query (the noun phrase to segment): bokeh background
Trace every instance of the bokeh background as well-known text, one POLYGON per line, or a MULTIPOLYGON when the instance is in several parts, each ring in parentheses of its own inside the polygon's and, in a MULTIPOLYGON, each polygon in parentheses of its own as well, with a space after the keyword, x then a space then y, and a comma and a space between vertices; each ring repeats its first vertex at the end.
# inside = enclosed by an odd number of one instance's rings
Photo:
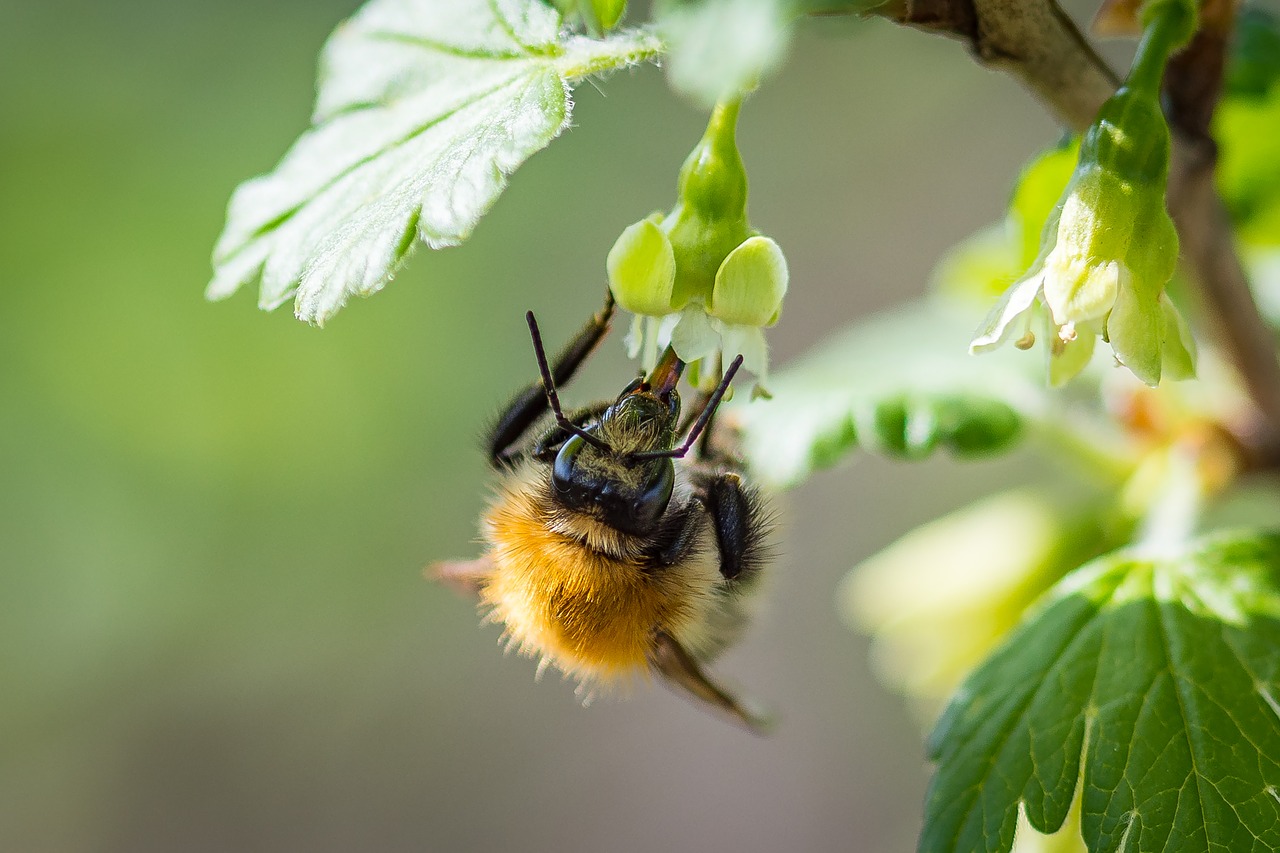
MULTIPOLYGON (((656 686, 585 709, 555 676, 534 684, 532 662, 499 652, 497 628, 480 626, 472 603, 422 580, 421 567, 435 559, 471 556, 488 474, 475 441, 482 424, 535 371, 521 313, 535 308, 550 342, 564 340, 600 302, 606 249, 625 225, 672 202, 676 168, 701 132, 703 117, 670 94, 653 67, 580 88, 573 129, 525 166, 467 246, 418 256, 383 294, 351 305, 322 331, 256 309, 254 293, 211 305, 201 297, 228 196, 237 182, 271 167, 308 119, 317 49, 354 0, 191 3, 172 0, 0 0, 0 851, 815 850, 912 850, 928 773, 919 726, 873 677, 864 640, 840 623, 832 593, 848 568, 915 525, 994 487, 1026 478, 1027 457, 980 465, 939 459, 908 466, 863 458, 788 495, 769 609, 717 671, 781 714, 779 731, 765 740, 735 730, 656 686)), ((1038 106, 1008 79, 978 68, 959 45, 873 21, 820 20, 804 24, 789 63, 745 109, 739 140, 752 177, 752 219, 788 251, 793 293, 772 339, 780 365, 850 320, 919 294, 944 247, 998 216, 1020 163, 1057 133, 1038 106)), ((582 402, 614 394, 631 369, 614 339, 565 396, 582 402)))

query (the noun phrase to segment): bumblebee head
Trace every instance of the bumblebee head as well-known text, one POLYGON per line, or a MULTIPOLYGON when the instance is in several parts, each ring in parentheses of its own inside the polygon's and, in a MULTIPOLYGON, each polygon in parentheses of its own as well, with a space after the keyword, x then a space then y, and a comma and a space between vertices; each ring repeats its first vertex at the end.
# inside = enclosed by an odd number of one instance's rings
POLYGON ((563 415, 534 315, 526 314, 547 400, 557 422, 569 435, 557 453, 551 472, 551 489, 554 500, 563 507, 593 516, 618 531, 636 535, 652 533, 668 508, 675 486, 674 460, 685 456, 717 407, 742 361, 741 355, 734 360, 709 398, 681 447, 675 447, 681 404, 676 387, 684 365, 670 348, 651 374, 635 379, 602 414, 597 424, 587 427, 576 425, 563 415))
POLYGON ((603 449, 592 444, 582 435, 575 434, 566 441, 557 454, 551 472, 552 492, 556 501, 566 508, 592 515, 611 527, 625 533, 643 535, 652 532, 666 511, 672 496, 675 482, 674 461, 670 458, 641 459, 619 453, 610 447, 603 449))

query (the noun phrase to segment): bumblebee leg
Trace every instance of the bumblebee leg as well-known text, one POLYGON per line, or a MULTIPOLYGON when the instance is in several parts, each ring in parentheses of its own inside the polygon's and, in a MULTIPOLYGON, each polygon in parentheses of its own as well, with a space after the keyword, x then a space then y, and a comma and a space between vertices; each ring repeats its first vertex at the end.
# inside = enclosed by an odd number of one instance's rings
POLYGON ((668 519, 653 537, 652 545, 645 552, 646 565, 658 569, 666 568, 677 564, 688 554, 695 544, 701 529, 703 508, 698 501, 693 501, 686 507, 669 515, 668 519))
POLYGON ((723 687, 713 682, 703 670, 698 661, 673 638, 661 630, 655 635, 653 647, 649 653, 650 668, 667 683, 719 711, 754 733, 764 734, 769 726, 769 721, 761 715, 749 709, 736 697, 723 687))
MULTIPOLYGON (((508 464, 519 454, 515 447, 525 435, 531 426, 549 410, 545 391, 540 381, 529 385, 517 395, 490 430, 486 443, 492 464, 500 468, 508 464)), ((597 346, 609 330, 615 307, 612 294, 608 293, 604 308, 592 317, 584 327, 556 357, 550 367, 556 387, 568 383, 586 358, 597 346)))
POLYGON ((494 570, 492 562, 488 555, 474 560, 464 561, 445 561, 436 563, 428 567, 423 574, 430 580, 437 580, 462 592, 474 594, 478 593, 494 570))
POLYGON ((726 579, 736 579, 758 563, 763 524, 760 519, 756 501, 737 474, 725 472, 711 476, 703 484, 700 497, 712 519, 721 558, 720 571, 726 579))

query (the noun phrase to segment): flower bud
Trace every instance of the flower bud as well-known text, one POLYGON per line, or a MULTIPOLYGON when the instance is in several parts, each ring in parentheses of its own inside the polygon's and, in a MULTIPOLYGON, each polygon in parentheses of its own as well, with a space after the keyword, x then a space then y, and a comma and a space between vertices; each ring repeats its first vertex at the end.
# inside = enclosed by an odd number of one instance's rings
POLYGON ((595 27, 601 32, 607 32, 616 27, 626 10, 626 0, 590 0, 582 5, 584 17, 588 14, 592 16, 595 27))
POLYGON ((789 281, 786 260, 776 242, 751 230, 746 216, 747 178, 736 144, 735 131, 740 99, 717 104, 703 136, 679 171, 677 202, 667 216, 657 214, 626 228, 609 253, 607 264, 610 287, 620 306, 638 315, 629 338, 633 357, 638 355, 648 370, 663 347, 670 345, 690 367, 689 376, 703 376, 696 362, 717 357, 724 363, 741 353, 744 368, 762 379, 767 373, 767 348, 761 328, 777 322, 789 281))
POLYGON ((1174 273, 1178 254, 1178 235, 1164 205, 1170 152, 1170 134, 1159 105, 1158 82, 1172 39, 1183 36, 1185 12, 1183 0, 1151 0, 1142 15, 1150 23, 1127 82, 1105 103, 1081 141, 1076 168, 1042 232, 1039 255, 1029 269, 998 302, 971 342, 971 352, 984 351, 1012 337, 1028 341, 1032 318, 1042 316, 1042 336, 1048 343, 1050 384, 1059 385, 1079 373, 1089 361, 1097 335, 1108 341, 1117 360, 1145 383, 1157 386, 1168 364, 1170 378, 1186 378, 1194 373, 1194 346, 1187 326, 1163 292, 1174 273))

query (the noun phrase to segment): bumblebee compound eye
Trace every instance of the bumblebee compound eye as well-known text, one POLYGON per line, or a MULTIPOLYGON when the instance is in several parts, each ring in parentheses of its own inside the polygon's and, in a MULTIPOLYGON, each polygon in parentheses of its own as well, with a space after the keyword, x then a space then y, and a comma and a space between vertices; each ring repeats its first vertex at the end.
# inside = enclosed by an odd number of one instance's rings
POLYGON ((647 482, 643 490, 630 504, 627 515, 629 516, 625 523, 616 525, 621 529, 636 533, 646 533, 652 530, 665 512, 672 496, 675 482, 674 465, 671 459, 661 459, 653 475, 647 482))
POLYGON ((565 442, 557 454, 552 469, 552 484, 555 496, 561 503, 572 508, 580 508, 594 500, 596 490, 593 482, 588 482, 577 468, 576 462, 579 454, 586 445, 585 439, 575 434, 565 442))

